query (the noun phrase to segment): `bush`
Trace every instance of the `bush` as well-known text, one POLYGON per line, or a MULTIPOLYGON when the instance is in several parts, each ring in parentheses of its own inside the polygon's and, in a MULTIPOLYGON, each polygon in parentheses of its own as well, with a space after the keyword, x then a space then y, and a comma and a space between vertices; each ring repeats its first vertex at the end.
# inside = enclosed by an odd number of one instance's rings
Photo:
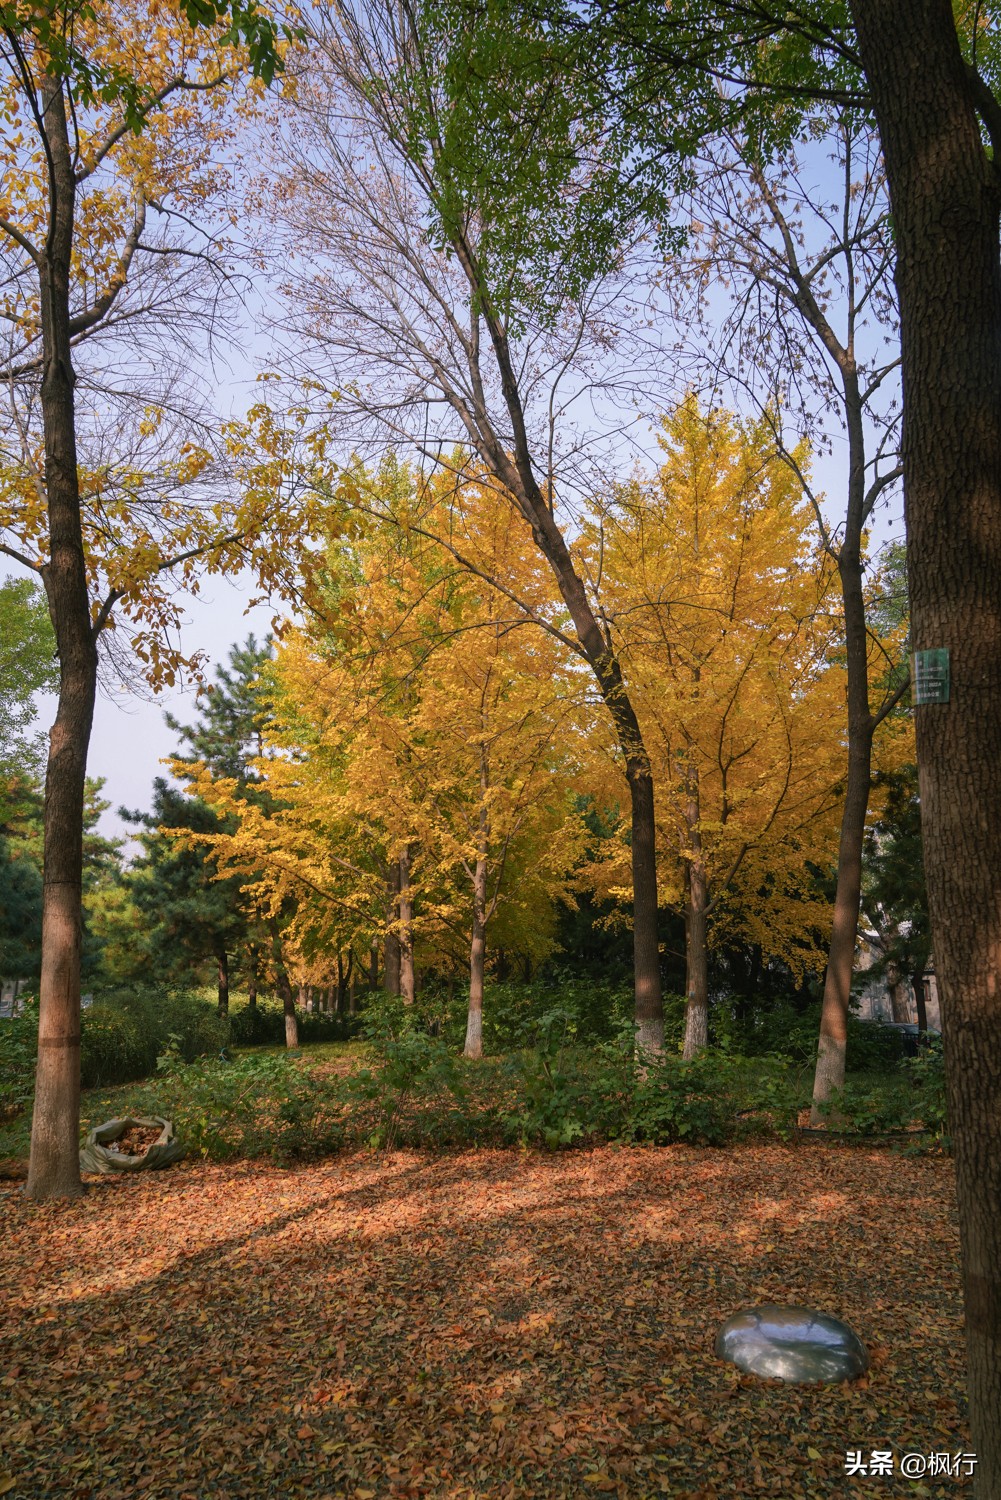
MULTIPOLYGON (((247 1005, 230 1011, 230 1040, 235 1046, 283 1045, 285 1041, 285 1019, 282 1005, 270 1000, 251 1007, 247 1005)), ((334 1015, 323 1012, 296 1012, 300 1042, 306 1044, 347 1040, 358 1033, 361 1019, 334 1015)))
POLYGON ((38 1010, 38 999, 25 999, 23 1012, 14 1017, 0 1019, 0 1120, 18 1115, 29 1103, 33 1094, 35 1063, 37 1054, 38 1010))
POLYGON ((320 1078, 299 1054, 245 1055, 238 1058, 203 1058, 187 1064, 173 1045, 158 1061, 158 1076, 129 1097, 129 1111, 163 1115, 173 1120, 177 1136, 193 1153, 215 1161, 242 1157, 267 1157, 287 1161, 313 1158, 340 1149, 345 1139, 340 1081, 320 1078))
MULTIPOLYGON (((764 1056, 781 1057, 798 1064, 814 1063, 817 1053, 821 1007, 820 1002, 814 1002, 800 1010, 785 1002, 770 1009, 754 1011, 743 1019, 737 1018, 726 1005, 713 1007, 710 1017, 710 1037, 727 1050, 745 1056, 764 1056)), ((848 1015, 846 1068, 850 1072, 892 1070, 903 1060, 903 1045, 900 1035, 894 1028, 848 1015)))
POLYGON ((101 1087, 146 1077, 155 1069, 157 1059, 172 1037, 179 1053, 186 1060, 221 1051, 229 1041, 229 1024, 210 1003, 191 993, 133 987, 105 994, 82 1014, 81 1061, 81 1080, 83 1087, 101 1087))

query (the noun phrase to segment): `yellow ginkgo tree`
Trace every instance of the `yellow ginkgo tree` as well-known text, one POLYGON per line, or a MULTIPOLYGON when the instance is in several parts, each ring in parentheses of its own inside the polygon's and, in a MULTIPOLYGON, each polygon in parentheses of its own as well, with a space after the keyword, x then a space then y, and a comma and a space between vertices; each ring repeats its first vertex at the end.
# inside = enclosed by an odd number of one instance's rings
POLYGON ((581 689, 558 640, 529 621, 496 589, 456 563, 434 536, 440 527, 487 571, 501 569, 525 591, 548 589, 526 527, 512 527, 506 505, 475 493, 475 481, 447 497, 391 463, 371 483, 394 489, 401 525, 374 522, 328 549, 325 580, 315 592, 327 605, 308 628, 286 633, 273 670, 276 689, 272 750, 255 768, 268 801, 241 806, 238 788, 194 771, 197 793, 234 816, 237 830, 214 840, 223 869, 246 871, 252 896, 271 910, 294 904, 288 935, 303 954, 368 946, 380 931, 386 942, 386 985, 409 1001, 414 998, 415 958, 447 972, 462 951, 470 982, 465 1055, 481 1055, 483 994, 490 923, 503 919, 508 943, 516 946, 520 930, 536 958, 544 946, 540 914, 569 894, 571 872, 580 857, 581 827, 572 807, 581 689))
POLYGON ((797 969, 830 922, 830 906, 818 890, 817 875, 831 867, 836 854, 845 729, 845 673, 839 646, 839 603, 829 566, 817 556, 812 539, 813 515, 790 466, 778 460, 764 424, 744 427, 725 412, 703 412, 690 396, 664 424, 665 461, 652 481, 637 480, 619 488, 588 529, 591 555, 601 567, 604 605, 638 712, 654 773, 662 900, 685 911, 687 1002, 685 1056, 706 1045, 708 1024, 708 948, 712 937, 740 936, 797 969))

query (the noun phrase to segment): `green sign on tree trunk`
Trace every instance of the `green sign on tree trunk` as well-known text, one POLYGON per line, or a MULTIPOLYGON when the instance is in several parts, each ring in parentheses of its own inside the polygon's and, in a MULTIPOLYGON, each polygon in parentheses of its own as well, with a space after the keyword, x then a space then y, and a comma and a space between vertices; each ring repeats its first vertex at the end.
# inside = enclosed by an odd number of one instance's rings
POLYGON ((948 649, 937 648, 915 652, 912 658, 911 687, 913 705, 919 705, 948 703, 950 696, 950 661, 948 649))

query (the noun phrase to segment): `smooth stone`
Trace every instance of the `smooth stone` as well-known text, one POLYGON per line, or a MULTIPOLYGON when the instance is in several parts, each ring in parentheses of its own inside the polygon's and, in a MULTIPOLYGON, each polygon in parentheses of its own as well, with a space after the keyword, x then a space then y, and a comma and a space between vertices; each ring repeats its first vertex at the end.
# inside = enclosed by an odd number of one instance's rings
POLYGON ((867 1351, 858 1336, 843 1322, 829 1315, 801 1306, 762 1305, 733 1314, 721 1327, 715 1343, 716 1356, 733 1362, 741 1371, 763 1377, 777 1378, 789 1383, 836 1382, 854 1379, 866 1371, 869 1364, 867 1351))

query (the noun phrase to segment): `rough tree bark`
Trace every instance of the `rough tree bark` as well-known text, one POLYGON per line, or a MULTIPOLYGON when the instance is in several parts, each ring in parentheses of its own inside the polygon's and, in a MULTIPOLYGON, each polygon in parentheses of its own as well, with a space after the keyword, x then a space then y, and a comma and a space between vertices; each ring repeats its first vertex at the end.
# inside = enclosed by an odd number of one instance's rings
POLYGON ((886 162, 895 229, 903 363, 903 456, 912 634, 914 649, 945 648, 951 653, 951 701, 915 709, 927 889, 941 1009, 962 1248, 971 1425, 976 1458, 975 1493, 986 1500, 1001 1496, 1001 774, 1001 356, 1001 177, 983 147, 977 109, 985 113, 994 140, 1000 111, 964 66, 949 0, 851 0, 862 61, 868 78, 886 162))
POLYGON ((50 532, 50 556, 42 573, 59 654, 60 676, 57 715, 51 731, 45 784, 43 908, 38 1055, 29 1170, 25 1191, 29 1198, 76 1197, 83 1191, 79 1173, 78 1136, 80 1084, 80 970, 83 818, 86 763, 96 695, 97 649, 90 613, 82 533, 76 447, 75 398, 70 332, 70 276, 74 226, 75 188, 62 87, 59 79, 42 78, 42 104, 49 155, 51 222, 45 248, 38 260, 44 369, 41 392, 45 456, 45 484, 50 532))

